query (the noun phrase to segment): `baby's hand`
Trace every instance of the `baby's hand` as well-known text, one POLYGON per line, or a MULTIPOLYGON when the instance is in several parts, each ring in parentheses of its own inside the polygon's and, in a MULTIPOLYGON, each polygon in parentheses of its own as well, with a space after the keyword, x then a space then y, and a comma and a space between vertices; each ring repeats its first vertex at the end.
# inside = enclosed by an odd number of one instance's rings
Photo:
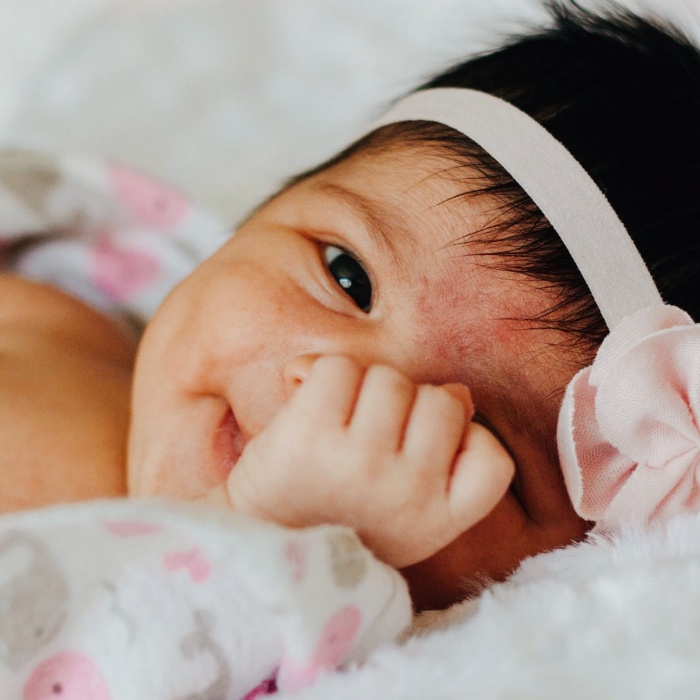
POLYGON ((227 481, 227 495, 234 510, 295 527, 329 523, 350 525, 377 556, 397 568, 419 562, 441 549, 488 514, 506 492, 514 472, 513 462, 498 440, 482 426, 471 421, 474 409, 468 389, 461 385, 415 385, 399 372, 386 366, 374 365, 366 370, 345 356, 323 356, 315 362, 306 380, 266 429, 250 441, 227 481))

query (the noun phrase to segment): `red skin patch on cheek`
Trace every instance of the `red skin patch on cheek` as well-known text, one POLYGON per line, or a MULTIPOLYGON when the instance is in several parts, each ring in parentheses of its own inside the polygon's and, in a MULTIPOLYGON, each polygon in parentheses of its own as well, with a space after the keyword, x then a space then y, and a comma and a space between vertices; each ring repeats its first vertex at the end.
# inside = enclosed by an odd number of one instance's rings
POLYGON ((421 356, 432 363, 427 374, 441 382, 461 381, 467 384, 477 376, 490 376, 501 363, 509 358, 525 356, 532 340, 531 334, 523 332, 523 306, 526 302, 521 289, 516 295, 504 283, 467 268, 457 273, 431 277, 422 274, 414 284, 414 300, 413 337, 416 348, 421 350, 421 356))
POLYGON ((417 345, 429 351, 431 358, 448 363, 457 362, 467 362, 470 354, 484 347, 481 337, 482 329, 475 328, 479 315, 473 306, 478 300, 478 295, 471 295, 454 280, 432 279, 422 276, 416 284, 415 297, 416 316, 415 321, 415 336, 417 345))
POLYGON ((456 324, 439 324, 439 329, 437 333, 429 331, 431 329, 424 329, 424 333, 423 344, 430 344, 431 348, 431 354, 434 359, 451 363, 462 360, 466 361, 468 354, 468 343, 465 342, 464 333, 464 329, 457 327, 456 324))

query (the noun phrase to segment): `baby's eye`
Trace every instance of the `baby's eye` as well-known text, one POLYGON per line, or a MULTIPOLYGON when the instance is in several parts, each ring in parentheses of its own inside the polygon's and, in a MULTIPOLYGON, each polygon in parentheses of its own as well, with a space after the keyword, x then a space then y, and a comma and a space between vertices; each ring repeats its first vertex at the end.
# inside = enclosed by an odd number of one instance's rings
POLYGON ((349 296, 362 311, 368 312, 371 308, 372 296, 372 286, 368 275, 361 263, 343 249, 332 245, 325 245, 324 254, 330 272, 344 292, 349 296))

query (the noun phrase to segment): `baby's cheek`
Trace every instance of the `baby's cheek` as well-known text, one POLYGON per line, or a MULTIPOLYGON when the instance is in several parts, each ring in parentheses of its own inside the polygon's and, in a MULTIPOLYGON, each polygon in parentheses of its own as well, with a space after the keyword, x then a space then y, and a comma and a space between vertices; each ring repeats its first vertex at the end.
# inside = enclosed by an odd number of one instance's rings
POLYGON ((466 381, 477 367, 491 374, 514 364, 520 366, 527 365, 541 354, 549 338, 542 338, 542 330, 534 336, 532 320, 552 303, 530 293, 521 283, 514 285, 472 268, 468 268, 457 274, 419 277, 413 288, 413 304, 412 333, 416 344, 443 372, 443 381, 466 381))
POLYGON ((423 350, 423 356, 434 365, 436 371, 442 374, 441 381, 459 381, 466 374, 465 370, 470 357, 483 356, 490 344, 487 328, 493 325, 481 313, 478 294, 466 294, 454 281, 438 280, 424 278, 419 280, 415 290, 415 311, 412 322, 415 347, 423 350), (458 371, 461 376, 455 376, 453 368, 458 371))

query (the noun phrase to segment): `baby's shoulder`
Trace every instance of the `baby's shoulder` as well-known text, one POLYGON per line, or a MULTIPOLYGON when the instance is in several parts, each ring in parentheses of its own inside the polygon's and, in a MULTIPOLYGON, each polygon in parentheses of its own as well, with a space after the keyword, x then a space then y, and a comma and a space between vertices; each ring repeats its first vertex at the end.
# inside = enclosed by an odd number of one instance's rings
POLYGON ((10 275, 0 275, 0 445, 0 512, 57 502, 121 494, 124 490, 124 464, 131 378, 136 342, 113 321, 81 302, 52 287, 10 275))
POLYGON ((14 274, 2 273, 0 277, 0 351, 4 354, 12 349, 19 350, 18 344, 31 342, 33 349, 40 350, 39 341, 72 343, 78 349, 99 353, 111 358, 117 362, 132 363, 137 338, 123 326, 74 297, 50 285, 32 281, 14 274))

